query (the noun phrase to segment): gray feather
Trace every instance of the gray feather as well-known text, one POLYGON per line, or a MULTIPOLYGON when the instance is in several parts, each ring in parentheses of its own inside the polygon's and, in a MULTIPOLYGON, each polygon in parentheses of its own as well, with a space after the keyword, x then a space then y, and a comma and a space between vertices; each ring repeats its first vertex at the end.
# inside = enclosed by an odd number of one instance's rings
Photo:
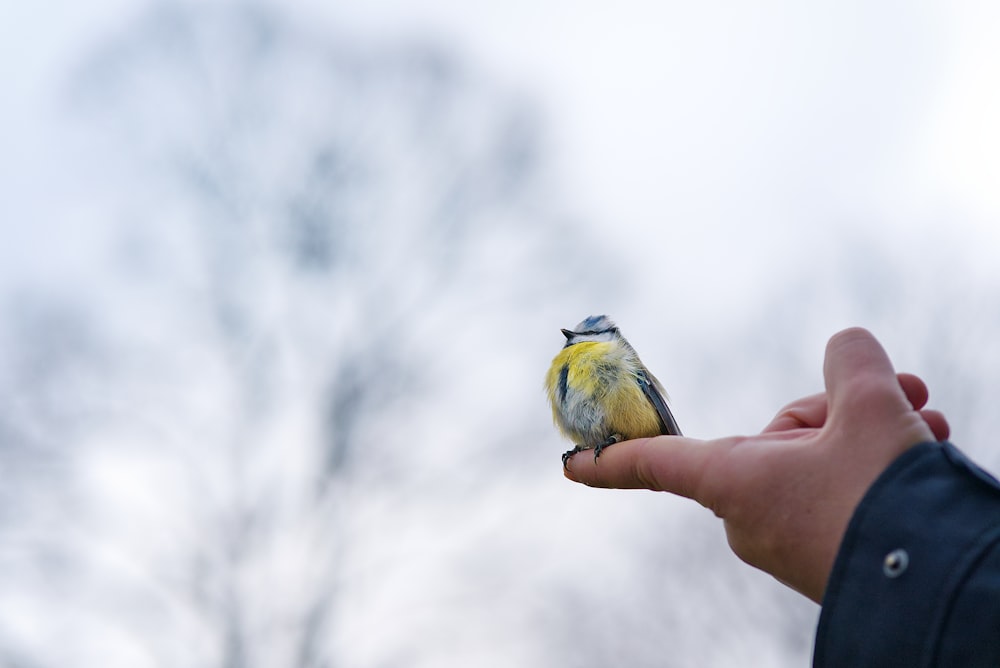
POLYGON ((640 369, 636 377, 638 384, 656 411, 660 419, 663 434, 670 435, 682 435, 678 425, 663 396, 655 379, 644 369, 640 369))

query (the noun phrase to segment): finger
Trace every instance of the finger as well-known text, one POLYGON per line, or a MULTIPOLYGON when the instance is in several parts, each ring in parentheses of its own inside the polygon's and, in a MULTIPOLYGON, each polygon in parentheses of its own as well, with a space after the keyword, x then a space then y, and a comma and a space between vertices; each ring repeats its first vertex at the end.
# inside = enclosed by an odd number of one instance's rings
MULTIPOLYGON (((761 431, 764 433, 803 428, 817 428, 822 427, 826 420, 828 409, 827 397, 826 393, 819 393, 795 401, 782 408, 771 422, 761 431)), ((914 409, 918 410, 926 404, 929 395, 925 384, 920 378, 912 374, 901 373, 897 375, 897 380, 914 409)))
POLYGON ((919 412, 924 421, 931 430, 936 441, 946 441, 950 435, 950 427, 944 415, 937 410, 923 409, 929 398, 929 392, 923 380, 913 374, 901 373, 898 377, 899 383, 912 407, 919 412))
POLYGON ((925 383, 922 379, 915 375, 907 373, 901 373, 896 375, 899 384, 911 405, 916 410, 923 408, 926 404, 929 397, 929 393, 925 383))
POLYGON ((802 428, 820 428, 825 422, 828 410, 826 393, 818 393, 793 402, 781 409, 767 426, 763 429, 762 433, 776 432, 802 428))
POLYGON ((948 439, 950 435, 950 427, 945 417, 941 412, 930 409, 925 409, 920 411, 920 415, 931 430, 934 436, 937 441, 943 441, 948 439))
POLYGON ((635 489, 646 489, 669 492, 690 498, 697 498, 697 492, 709 470, 713 459, 722 451, 732 448, 731 439, 704 441, 676 436, 662 436, 621 442, 605 449, 597 460, 587 451, 577 454, 568 461, 563 471, 567 478, 593 487, 635 489))

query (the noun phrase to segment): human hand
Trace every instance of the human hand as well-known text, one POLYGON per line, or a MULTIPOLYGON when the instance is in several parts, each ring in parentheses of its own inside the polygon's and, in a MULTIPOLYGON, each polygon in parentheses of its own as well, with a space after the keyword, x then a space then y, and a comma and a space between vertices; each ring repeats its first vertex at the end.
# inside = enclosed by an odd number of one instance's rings
POLYGON ((896 457, 919 442, 947 439, 950 429, 942 413, 924 409, 929 393, 922 379, 910 374, 896 374, 885 351, 869 331, 849 328, 833 336, 827 344, 824 370, 826 392, 799 399, 783 408, 759 435, 701 440, 669 435, 623 442, 606 449, 597 462, 587 456, 570 458, 565 474, 569 479, 595 487, 640 488, 674 493, 696 500, 723 519, 730 547, 743 561, 765 571, 816 602, 820 602, 841 541, 854 510, 871 484, 896 457))

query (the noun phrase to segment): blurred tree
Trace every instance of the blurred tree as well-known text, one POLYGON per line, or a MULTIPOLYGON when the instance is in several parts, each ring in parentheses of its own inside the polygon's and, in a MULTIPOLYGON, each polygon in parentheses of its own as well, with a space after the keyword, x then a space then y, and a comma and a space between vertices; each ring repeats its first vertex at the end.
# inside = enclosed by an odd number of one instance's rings
MULTIPOLYGON (((49 541, 77 571, 63 589, 32 597, 44 610, 64 598, 57 618, 65 633, 55 646, 27 633, 5 635, 38 665, 141 663, 193 666, 331 666, 361 655, 399 652, 390 642, 375 651, 361 639, 383 624, 377 602, 396 587, 390 565, 408 558, 390 534, 407 530, 407 505, 439 486, 434 471, 451 470, 464 458, 499 457, 523 439, 516 408, 483 401, 467 419, 489 423, 502 410, 508 424, 456 456, 455 435, 438 427, 470 386, 461 376, 476 340, 553 302, 577 261, 571 252, 559 268, 542 262, 562 230, 546 209, 537 118, 524 101, 469 76, 446 53, 419 45, 362 48, 257 6, 158 5, 82 61, 71 87, 70 108, 88 128, 77 147, 89 205, 116 220, 96 261, 107 261, 103 284, 87 295, 69 288, 71 307, 24 320, 9 349, 26 355, 17 392, 42 402, 55 384, 65 393, 54 404, 86 412, 92 428, 84 434, 49 423, 62 453, 75 452, 66 480, 79 504, 49 530, 49 541), (95 408, 64 382, 79 357, 103 380, 109 399, 95 408), (102 365, 88 350, 66 357, 93 337, 114 363, 102 365), (64 320, 76 313, 101 322, 98 335, 64 320)), ((489 373, 519 356, 509 349, 496 351, 489 373)), ((4 433, 17 429, 8 406, 0 416, 4 433)), ((44 421, 38 406, 24 411, 44 421)))

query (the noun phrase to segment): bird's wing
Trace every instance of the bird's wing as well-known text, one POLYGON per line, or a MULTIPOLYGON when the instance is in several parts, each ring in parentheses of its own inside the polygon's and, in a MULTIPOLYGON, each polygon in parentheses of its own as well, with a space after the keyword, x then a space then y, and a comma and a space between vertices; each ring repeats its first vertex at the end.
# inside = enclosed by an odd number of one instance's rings
POLYGON ((641 369, 636 376, 638 384, 656 411, 662 424, 664 434, 669 435, 682 435, 678 425, 672 413, 669 408, 656 380, 646 370, 641 369))

